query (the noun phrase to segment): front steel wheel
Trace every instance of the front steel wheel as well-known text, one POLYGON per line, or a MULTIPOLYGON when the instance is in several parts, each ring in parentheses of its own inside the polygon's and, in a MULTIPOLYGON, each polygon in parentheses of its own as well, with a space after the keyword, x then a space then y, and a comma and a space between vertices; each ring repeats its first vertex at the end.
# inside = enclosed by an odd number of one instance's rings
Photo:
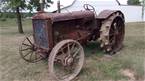
POLYGON ((28 37, 27 35, 21 43, 19 47, 19 53, 22 58, 23 59, 28 62, 33 63, 37 62, 43 59, 44 58, 41 53, 42 52, 38 50, 38 49, 34 44, 34 40, 32 35, 29 35, 28 37))
POLYGON ((50 54, 48 62, 49 68, 49 72, 52 77, 58 81, 69 81, 76 77, 78 75, 82 68, 84 63, 84 52, 83 48, 80 44, 80 43, 74 40, 64 40, 60 42, 59 42, 52 50, 50 54))

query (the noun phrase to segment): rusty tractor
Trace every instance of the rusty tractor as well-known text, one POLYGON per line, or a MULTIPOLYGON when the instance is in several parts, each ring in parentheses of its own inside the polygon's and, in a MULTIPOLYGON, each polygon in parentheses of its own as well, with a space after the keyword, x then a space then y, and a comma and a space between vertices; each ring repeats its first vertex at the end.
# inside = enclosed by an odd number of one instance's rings
POLYGON ((32 63, 37 62, 43 59, 48 57, 48 63, 49 69, 48 69, 51 76, 55 79, 59 81, 69 81, 73 79, 78 75, 81 70, 83 66, 84 60, 84 51, 82 45, 84 45, 88 43, 86 42, 93 41, 97 41, 97 39, 100 43, 100 47, 107 53, 112 54, 118 51, 122 48, 125 31, 125 23, 124 16, 122 12, 118 10, 106 10, 102 11, 99 15, 94 14, 96 13, 94 7, 88 4, 84 4, 84 8, 85 10, 69 12, 70 13, 47 13, 43 11, 39 11, 32 19, 33 27, 33 34, 29 36, 26 36, 22 43, 21 43, 19 51, 22 58, 26 61, 32 63))

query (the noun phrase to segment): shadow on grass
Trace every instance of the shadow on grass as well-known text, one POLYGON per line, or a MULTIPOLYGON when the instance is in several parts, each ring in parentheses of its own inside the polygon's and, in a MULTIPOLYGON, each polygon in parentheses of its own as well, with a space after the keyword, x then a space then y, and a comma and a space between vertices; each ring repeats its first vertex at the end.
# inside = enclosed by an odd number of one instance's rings
POLYGON ((102 50, 101 50, 99 42, 88 42, 86 46, 84 46, 84 49, 86 57, 89 57, 95 55, 96 57, 99 56, 99 57, 104 55, 105 53, 104 54, 102 50))

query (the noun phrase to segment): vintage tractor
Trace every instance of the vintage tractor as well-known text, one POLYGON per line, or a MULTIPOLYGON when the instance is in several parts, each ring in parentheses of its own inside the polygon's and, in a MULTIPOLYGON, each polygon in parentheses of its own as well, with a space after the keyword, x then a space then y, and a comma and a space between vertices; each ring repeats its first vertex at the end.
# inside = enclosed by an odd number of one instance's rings
POLYGON ((84 61, 84 51, 82 45, 86 44, 90 41, 95 41, 99 40, 100 44, 100 46, 106 53, 111 54, 115 53, 121 49, 124 37, 125 29, 125 23, 124 16, 122 12, 118 10, 106 10, 102 11, 99 15, 96 15, 95 9, 90 5, 89 4, 85 4, 84 6, 85 10, 77 11, 66 13, 47 13, 43 11, 39 11, 32 19, 33 27, 33 35, 29 36, 25 36, 27 37, 21 43, 19 51, 22 58, 28 62, 32 63, 37 62, 43 59, 48 57, 48 61, 49 71, 50 75, 55 79, 59 81, 69 81, 76 77, 82 69, 84 61))

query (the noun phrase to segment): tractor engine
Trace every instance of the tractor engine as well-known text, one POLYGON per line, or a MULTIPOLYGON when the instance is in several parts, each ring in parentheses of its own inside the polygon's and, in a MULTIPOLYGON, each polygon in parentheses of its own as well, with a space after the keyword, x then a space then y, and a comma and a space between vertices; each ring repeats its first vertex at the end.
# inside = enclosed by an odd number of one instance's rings
POLYGON ((54 34, 54 40, 56 43, 62 40, 67 39, 72 39, 77 40, 83 43, 83 42, 88 41, 86 40, 90 37, 92 28, 94 27, 94 19, 95 21, 94 13, 91 11, 75 11, 77 12, 67 13, 59 13, 53 14, 53 19, 52 17, 53 22, 52 26, 54 34))

